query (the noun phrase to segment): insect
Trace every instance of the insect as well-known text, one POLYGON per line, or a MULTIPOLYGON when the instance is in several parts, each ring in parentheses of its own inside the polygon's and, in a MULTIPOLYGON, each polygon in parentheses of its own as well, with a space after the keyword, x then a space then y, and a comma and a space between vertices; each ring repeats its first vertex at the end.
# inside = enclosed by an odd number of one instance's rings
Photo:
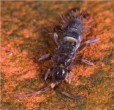
MULTIPOLYGON (((60 41, 58 40, 59 38, 57 33, 54 33, 53 37, 55 42, 57 46, 56 50, 54 55, 48 54, 44 55, 40 58, 37 60, 40 61, 44 60, 50 57, 53 63, 53 67, 47 70, 46 74, 44 79, 47 80, 49 74, 52 73, 53 83, 52 83, 48 86, 36 92, 25 94, 14 96, 17 98, 29 96, 33 96, 32 95, 41 93, 54 88, 65 80, 68 75, 69 77, 69 81, 67 82, 71 83, 72 78, 72 74, 71 70, 72 64, 74 60, 80 51, 84 48, 89 44, 99 41, 99 39, 98 38, 91 40, 85 41, 82 45, 81 42, 83 37, 84 31, 84 25, 82 19, 82 14, 79 13, 74 11, 71 11, 69 17, 69 19, 63 19, 62 17, 62 27, 61 25, 62 33, 62 39, 60 41)), ((75 96, 66 92, 62 90, 60 90, 60 94, 61 93, 73 99, 78 100, 85 100, 86 98, 75 96)), ((81 61, 89 65, 93 65, 93 63, 85 59, 81 59, 81 61)))

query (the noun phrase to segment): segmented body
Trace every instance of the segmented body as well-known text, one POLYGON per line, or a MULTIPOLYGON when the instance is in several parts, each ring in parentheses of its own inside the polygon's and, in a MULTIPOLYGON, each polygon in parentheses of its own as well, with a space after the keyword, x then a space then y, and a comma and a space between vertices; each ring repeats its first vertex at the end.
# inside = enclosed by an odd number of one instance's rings
MULTIPOLYGON (((56 33, 54 36, 55 43, 56 43, 58 47, 55 52, 54 56, 47 54, 41 57, 38 61, 40 61, 50 57, 53 59, 54 65, 53 69, 52 74, 53 77, 55 82, 52 83, 48 86, 38 91, 31 93, 19 95, 15 96, 15 98, 25 97, 27 96, 31 96, 37 94, 39 94, 48 90, 53 89, 59 84, 60 84, 60 82, 64 81, 69 71, 69 68, 74 60, 78 52, 83 49, 83 48, 89 44, 99 41, 99 39, 98 38, 91 40, 89 40, 85 41, 80 47, 80 43, 81 43, 84 31, 84 25, 83 27, 82 17, 80 13, 78 16, 78 14, 74 12, 72 13, 71 14, 70 19, 66 19, 65 22, 63 18, 63 23, 61 29, 62 27, 62 39, 58 44, 57 38, 58 40, 58 36, 56 33)), ((61 91, 59 92, 66 96, 73 99, 78 100, 85 100, 86 98, 75 96, 64 91, 61 91)), ((87 60, 82 59, 81 61, 89 65, 93 65, 93 63, 87 60)), ((51 71, 51 69, 48 69, 45 75, 45 77, 44 79, 46 80, 48 76, 51 71)), ((72 82, 70 81, 72 77, 69 77, 69 82, 72 82)), ((71 73, 70 76, 72 76, 71 73)))
POLYGON ((63 28, 62 32, 63 38, 58 46, 58 47, 55 53, 54 58, 55 66, 53 70, 53 76, 56 81, 64 81, 66 76, 68 72, 69 67, 73 61, 76 56, 77 52, 78 47, 79 49, 80 43, 82 41, 83 31, 84 26, 83 28, 82 18, 79 15, 78 17, 73 17, 69 22, 66 27, 63 28))

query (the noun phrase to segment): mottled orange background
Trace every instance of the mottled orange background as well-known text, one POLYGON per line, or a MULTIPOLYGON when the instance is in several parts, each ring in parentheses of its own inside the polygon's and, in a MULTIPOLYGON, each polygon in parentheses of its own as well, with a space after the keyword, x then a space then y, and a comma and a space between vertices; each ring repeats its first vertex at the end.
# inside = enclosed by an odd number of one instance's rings
POLYGON ((1 72, 2 92, 1 97, 2 95, 2 110, 114 110, 114 95, 112 94, 114 87, 113 79, 114 73, 114 2, 98 1, 99 2, 91 1, 91 2, 86 0, 82 1, 58 1, 54 0, 50 1, 42 1, 42 2, 26 0, 27 1, 14 1, 10 2, 6 1, 1 3, 1 61, 2 67, 1 72), (89 13, 91 22, 88 26, 91 27, 85 33, 83 41, 96 38, 100 38, 100 41, 88 46, 80 53, 82 57, 92 61, 96 65, 92 66, 89 66, 82 63, 76 64, 72 70, 73 74, 72 82, 70 85, 66 82, 59 86, 66 91, 75 95, 84 96, 88 99, 84 101, 75 101, 64 96, 56 91, 52 90, 45 93, 24 98, 15 99, 14 95, 25 93, 33 92, 42 88, 50 84, 51 80, 50 78, 46 83, 44 80, 44 73, 52 64, 48 61, 38 63, 38 58, 47 53, 52 53, 56 47, 53 41, 52 36, 53 35, 49 34, 50 30, 50 26, 53 24, 57 25, 57 24, 60 19, 60 15, 65 13, 72 8, 78 8, 89 13))

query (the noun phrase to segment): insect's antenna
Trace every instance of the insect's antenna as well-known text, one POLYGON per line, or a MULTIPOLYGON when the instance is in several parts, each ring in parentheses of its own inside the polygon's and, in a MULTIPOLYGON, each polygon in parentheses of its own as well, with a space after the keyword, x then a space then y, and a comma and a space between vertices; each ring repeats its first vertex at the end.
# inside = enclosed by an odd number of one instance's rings
POLYGON ((81 97, 70 94, 62 90, 59 90, 60 93, 74 100, 86 100, 86 97, 81 97))
POLYGON ((47 91, 51 89, 54 89, 56 85, 57 87, 58 83, 51 83, 50 86, 48 86, 38 91, 30 93, 18 95, 14 96, 14 98, 16 98, 29 97, 35 95, 40 94, 47 91))

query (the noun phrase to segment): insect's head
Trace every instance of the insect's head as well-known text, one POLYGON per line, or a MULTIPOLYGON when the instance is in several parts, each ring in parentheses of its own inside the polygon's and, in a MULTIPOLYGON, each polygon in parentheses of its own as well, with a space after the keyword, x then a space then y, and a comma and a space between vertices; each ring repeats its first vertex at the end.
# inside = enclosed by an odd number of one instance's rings
POLYGON ((66 77, 67 71, 68 70, 64 67, 62 67, 58 66, 54 68, 53 71, 53 76, 55 80, 55 81, 60 82, 64 81, 66 77))

